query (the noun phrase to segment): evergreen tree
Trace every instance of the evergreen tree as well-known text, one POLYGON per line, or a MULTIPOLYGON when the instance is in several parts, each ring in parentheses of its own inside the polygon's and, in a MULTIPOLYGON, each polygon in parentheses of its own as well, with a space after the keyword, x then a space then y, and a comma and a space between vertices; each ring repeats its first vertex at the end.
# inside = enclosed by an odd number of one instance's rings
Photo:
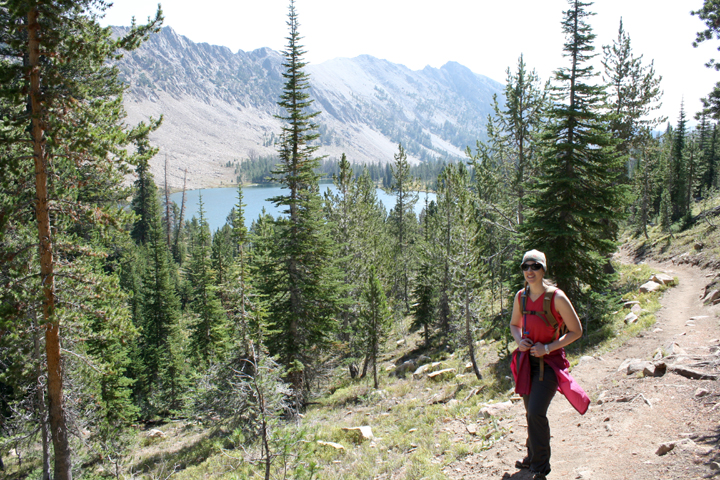
POLYGON ((385 293, 373 267, 370 270, 367 283, 363 291, 363 297, 364 303, 360 314, 363 324, 363 337, 366 348, 366 354, 371 360, 373 367, 373 374, 374 388, 378 389, 377 362, 381 341, 386 335, 389 327, 391 323, 392 315, 387 305, 385 293))
POLYGON ((549 269, 560 287, 572 298, 580 298, 586 285, 597 291, 607 286, 608 276, 603 270, 606 257, 614 252, 618 229, 618 223, 623 214, 625 201, 625 188, 618 184, 618 175, 624 158, 616 153, 604 112, 606 94, 596 80, 596 75, 590 62, 594 55, 593 41, 595 37, 587 20, 589 3, 578 0, 569 0, 569 8, 566 12, 562 24, 566 38, 564 50, 570 66, 556 70, 553 91, 554 104, 548 112, 547 130, 541 135, 544 146, 540 168, 544 175, 538 179, 537 192, 530 204, 533 213, 522 227, 527 249, 536 248, 546 252, 550 261, 549 269))
POLYGON ((393 259, 396 270, 394 286, 395 295, 403 306, 404 312, 409 312, 409 290, 416 259, 414 248, 415 237, 417 230, 417 222, 414 209, 418 199, 418 193, 412 189, 417 185, 410 174, 410 168, 405 151, 402 145, 398 145, 398 153, 394 155, 394 164, 390 167, 392 174, 392 182, 390 190, 396 196, 396 204, 390 213, 389 219, 394 240, 394 246, 393 259))
POLYGON ((336 316, 339 300, 339 273, 333 265, 334 247, 322 215, 322 208, 318 185, 319 176, 314 171, 320 161, 314 155, 318 147, 310 144, 318 138, 317 127, 313 120, 320 112, 309 112, 312 103, 307 92, 309 85, 304 62, 294 1, 290 1, 288 20, 289 34, 287 47, 284 52, 283 75, 286 81, 278 104, 286 112, 279 117, 284 123, 278 150, 280 161, 273 173, 278 181, 287 189, 287 193, 270 199, 278 207, 283 207, 283 216, 276 220, 270 263, 262 271, 263 289, 267 296, 269 330, 268 345, 272 353, 277 355, 288 370, 294 391, 300 400, 322 351, 329 346, 332 335, 336 328, 336 316))
MULTIPOLYGON (((135 158, 126 149, 133 140, 147 136, 153 125, 128 129, 124 123, 122 96, 124 87, 110 61, 120 57, 118 52, 136 47, 161 22, 161 13, 147 26, 133 27, 127 36, 113 40, 110 28, 100 28, 96 19, 108 5, 88 0, 69 2, 46 0, 35 2, 8 0, 0 10, 2 20, 0 28, 0 100, 6 126, 1 131, 3 145, 11 145, 11 155, 4 158, 3 183, 21 184, 34 195, 35 210, 25 208, 6 211, 0 227, 18 239, 25 235, 21 231, 33 226, 38 247, 18 250, 24 254, 1 262, 23 262, 31 268, 24 283, 25 297, 24 308, 39 312, 45 335, 45 373, 47 381, 48 418, 54 451, 54 479, 61 480, 73 478, 64 394, 66 378, 76 365, 63 359, 61 339, 65 352, 82 345, 73 343, 76 323, 93 324, 91 330, 99 335, 102 327, 88 318, 104 319, 109 328, 129 328, 122 305, 124 299, 109 292, 108 302, 98 309, 97 298, 115 287, 112 269, 99 269, 92 259, 107 253, 97 244, 107 240, 106 233, 126 220, 118 206, 127 193, 120 190, 122 178, 135 158)), ((122 376, 124 359, 119 355, 109 355, 107 360, 120 362, 115 372, 122 376)), ((92 388, 93 379, 83 383, 79 377, 74 385, 92 388)))
POLYGON ((203 366, 215 361, 222 356, 227 338, 227 320, 218 293, 215 277, 215 273, 211 265, 211 237, 208 224, 205 218, 204 204, 200 195, 199 204, 199 215, 197 233, 190 260, 186 268, 186 272, 191 291, 190 307, 197 317, 191 327, 190 337, 192 350, 203 366))
POLYGON ((613 135, 619 142, 617 148, 621 154, 628 155, 635 147, 635 140, 640 138, 645 129, 653 129, 666 119, 650 116, 653 112, 661 107, 662 92, 660 88, 661 76, 656 75, 653 60, 646 67, 642 63, 642 55, 636 57, 632 51, 630 37, 624 29, 621 18, 617 38, 612 45, 603 46, 603 67, 610 96, 609 101, 612 111, 610 126, 613 135))
POLYGON ((518 225, 524 222, 524 213, 526 182, 527 174, 533 175, 532 166, 535 159, 535 145, 534 138, 537 134, 544 119, 544 112, 547 105, 547 94, 548 84, 541 86, 540 81, 535 71, 528 72, 522 54, 519 59, 516 73, 512 74, 508 67, 507 74, 504 109, 500 108, 495 94, 494 99, 494 106, 495 116, 494 123, 497 127, 497 141, 505 147, 514 171, 509 193, 517 199, 516 213, 518 225))
POLYGON ((687 199, 690 187, 688 182, 689 178, 689 172, 687 160, 685 152, 687 137, 687 122, 684 109, 684 102, 682 102, 677 124, 673 132, 672 142, 670 180, 670 200, 673 206, 672 219, 673 222, 677 221, 686 215, 688 206, 687 199))

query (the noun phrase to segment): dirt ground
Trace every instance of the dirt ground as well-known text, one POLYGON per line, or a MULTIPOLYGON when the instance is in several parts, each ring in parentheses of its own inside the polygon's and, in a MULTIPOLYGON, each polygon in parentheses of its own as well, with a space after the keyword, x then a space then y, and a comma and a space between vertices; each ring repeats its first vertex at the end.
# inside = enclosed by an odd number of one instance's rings
MULTIPOLYGON (((668 289, 662 299, 655 326, 617 349, 602 356, 584 357, 572 371, 572 375, 591 397, 592 403, 585 416, 580 416, 560 393, 553 399, 548 415, 551 428, 552 470, 548 479, 617 480, 621 479, 646 480, 702 479, 720 477, 720 389, 717 381, 690 379, 670 371, 661 377, 643 377, 637 374, 626 375, 617 370, 625 359, 651 360, 659 347, 666 350, 674 341, 686 354, 668 358, 667 364, 683 364, 707 372, 718 373, 720 361, 720 306, 703 307, 700 296, 716 272, 685 265, 661 264, 648 261, 648 265, 679 279, 679 285, 668 289), (660 446, 668 442, 676 442, 673 449, 662 455, 657 454, 660 446)), ((468 457, 447 467, 444 472, 452 479, 494 479, 523 480, 531 478, 529 472, 514 469, 514 462, 523 457, 525 450, 526 426, 522 402, 514 402, 513 406, 498 422, 510 432, 489 450, 468 457)))

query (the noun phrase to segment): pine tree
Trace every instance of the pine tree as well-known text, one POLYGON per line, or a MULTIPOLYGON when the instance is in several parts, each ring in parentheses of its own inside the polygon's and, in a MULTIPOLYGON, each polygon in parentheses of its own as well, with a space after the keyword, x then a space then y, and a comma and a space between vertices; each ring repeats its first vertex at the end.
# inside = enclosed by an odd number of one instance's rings
POLYGON ((366 286, 363 291, 363 299, 364 303, 360 314, 363 324, 363 337, 366 348, 366 354, 371 360, 373 367, 373 374, 374 388, 379 389, 377 371, 377 363, 381 341, 385 336, 390 325, 392 315, 387 305, 385 293, 373 267, 371 266, 366 286))
MULTIPOLYGON (((122 96, 124 87, 109 61, 119 58, 119 51, 136 47, 161 22, 161 13, 147 26, 132 29, 128 36, 112 41, 110 29, 100 29, 96 19, 108 5, 88 0, 65 2, 50 0, 31 2, 10 0, 1 7, 0 46, 0 97, 5 118, 2 143, 13 146, 12 156, 4 158, 6 173, 13 176, 35 195, 34 221, 28 215, 28 209, 15 210, 0 223, 3 228, 33 225, 38 249, 24 250, 25 254, 13 259, 33 266, 25 286, 31 304, 36 305, 33 292, 42 292, 39 309, 45 334, 48 415, 54 451, 54 479, 61 480, 73 478, 64 395, 66 377, 74 364, 64 361, 60 343, 68 351, 73 348, 71 327, 62 323, 85 320, 86 316, 113 317, 112 324, 129 326, 119 305, 96 309, 95 295, 102 296, 103 288, 112 288, 112 276, 85 257, 103 256, 95 240, 105 241, 104 233, 125 220, 117 206, 124 195, 120 191, 122 175, 128 173, 127 164, 135 160, 125 148, 135 139, 146 136, 151 129, 146 126, 130 129, 125 126, 122 96)), ((124 302, 119 296, 107 295, 110 302, 124 302)))
POLYGON ((684 217, 687 212, 687 197, 689 190, 688 178, 689 172, 685 151, 687 138, 687 122, 684 109, 684 101, 680 109, 677 125, 673 132, 672 142, 670 180, 671 178, 670 200, 673 206, 672 221, 675 222, 684 217))
POLYGON ((284 52, 285 84, 278 104, 286 113, 277 117, 284 122, 278 150, 280 161, 273 173, 276 179, 287 189, 287 193, 270 199, 278 207, 282 207, 284 216, 276 219, 270 264, 265 266, 262 273, 264 292, 267 296, 269 329, 268 343, 271 353, 276 354, 287 368, 297 399, 301 400, 322 351, 328 347, 336 326, 336 317, 339 300, 339 273, 333 265, 334 247, 322 215, 322 208, 318 185, 319 175, 314 172, 320 161, 314 155, 319 146, 310 144, 318 138, 317 127, 313 120, 320 112, 309 112, 312 102, 308 95, 309 79, 304 70, 303 56, 294 1, 290 0, 288 24, 290 30, 287 47, 284 52))
POLYGON ((192 291, 190 302, 190 306, 196 317, 194 322, 191 326, 191 348, 203 366, 220 359, 223 353, 227 336, 227 319, 219 297, 215 277, 215 273, 211 265, 211 237, 208 224, 205 218, 204 204, 200 195, 199 202, 199 214, 197 234, 194 238, 195 244, 191 254, 191 258, 186 268, 187 277, 192 291))
POLYGON ((540 168, 543 176, 537 179, 537 192, 530 204, 533 213, 522 227, 527 249, 536 248, 548 254, 550 272, 560 287, 572 298, 580 298, 585 286, 590 286, 595 292, 607 286, 608 276, 603 270, 606 257, 614 252, 619 222, 623 215, 626 189, 618 184, 618 175, 624 159, 616 153, 604 112, 606 94, 596 80, 596 75, 590 62, 594 56, 592 43, 595 37, 587 21, 589 3, 578 0, 570 0, 562 25, 566 39, 564 50, 570 66, 556 70, 553 91, 554 104, 548 112, 547 130, 541 135, 544 146, 540 168))
POLYGON ((518 61, 517 71, 513 75, 508 67, 507 74, 504 109, 500 108, 496 95, 494 99, 495 122, 498 131, 497 140, 505 146, 509 160, 513 165, 514 173, 510 187, 510 194, 517 198, 516 215, 518 224, 522 224, 524 220, 525 195, 527 176, 533 176, 532 166, 535 159, 535 145, 534 138, 537 134, 544 118, 544 112, 547 106, 547 91, 549 84, 540 85, 540 81, 535 71, 528 72, 522 54, 518 61))
POLYGON ((392 183, 390 189, 396 198, 396 203, 390 214, 389 218, 395 242, 393 256, 396 272, 394 289, 395 295, 403 306, 404 312, 409 312, 409 290, 415 264, 416 258, 413 246, 417 229, 417 222, 414 209, 418 199, 418 193, 412 190, 415 186, 415 180, 410 174, 410 168, 405 151, 402 145, 398 145, 398 153, 394 155, 394 164, 390 167, 392 174, 392 183))
POLYGON ((651 114, 661 107, 661 98, 663 93, 660 89, 661 76, 655 74, 653 61, 648 65, 642 65, 642 55, 636 57, 632 51, 630 37, 624 29, 621 18, 617 38, 612 45, 603 46, 603 67, 610 96, 609 101, 612 111, 610 127, 614 137, 619 140, 617 147, 621 155, 628 155, 635 147, 636 140, 640 138, 645 129, 653 129, 666 119, 657 117, 653 118, 651 114))

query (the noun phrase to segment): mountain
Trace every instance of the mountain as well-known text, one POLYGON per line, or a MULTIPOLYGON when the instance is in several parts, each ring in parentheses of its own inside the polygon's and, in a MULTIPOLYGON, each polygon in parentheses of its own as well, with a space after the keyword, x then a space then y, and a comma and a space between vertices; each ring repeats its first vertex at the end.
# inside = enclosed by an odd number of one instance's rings
MULTIPOLYGON (((182 187, 184 172, 188 168, 188 186, 194 188, 234 182, 232 162, 275 153, 274 143, 280 131, 280 122, 273 116, 281 113, 277 105, 283 82, 282 54, 268 48, 236 53, 225 47, 193 42, 166 26, 136 50, 127 54, 117 63, 122 79, 130 86, 124 98, 130 124, 162 115, 164 123, 151 139, 162 151, 153 161, 152 170, 158 182, 163 179, 163 164, 167 156, 169 185, 182 187)), ((450 62, 438 69, 429 66, 419 71, 366 55, 351 59, 341 58, 305 67, 309 74, 314 108, 319 111, 321 154, 337 158, 345 152, 350 162, 390 162, 401 142, 413 162, 435 158, 464 158, 465 147, 484 137, 484 121, 492 111, 493 94, 502 95, 502 85, 455 62, 450 62)), ((125 27, 113 27, 117 36, 127 31, 125 27)))

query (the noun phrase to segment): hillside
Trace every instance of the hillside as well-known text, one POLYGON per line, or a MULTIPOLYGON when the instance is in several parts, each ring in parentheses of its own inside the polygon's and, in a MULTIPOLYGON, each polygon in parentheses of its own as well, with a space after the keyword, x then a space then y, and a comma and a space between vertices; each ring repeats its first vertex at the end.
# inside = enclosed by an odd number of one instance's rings
MULTIPOLYGON (((118 65, 123 79, 130 87, 125 98, 129 124, 163 115, 163 125, 151 138, 162 151, 153 161, 152 168, 156 179, 161 179, 166 154, 169 166, 169 182, 172 187, 182 187, 184 169, 188 167, 188 185, 193 188, 226 184, 234 180, 231 169, 225 167, 228 161, 275 153, 274 141, 280 130, 280 122, 273 116, 280 113, 276 104, 282 88, 282 55, 266 47, 247 53, 205 43, 197 44, 165 27, 135 51, 126 55, 118 65)), ((464 158, 465 148, 484 136, 484 122, 492 108, 492 96, 501 93, 502 85, 452 61, 438 69, 429 66, 417 72, 400 65, 364 55, 353 59, 339 58, 317 65, 308 65, 314 107, 320 111, 320 154, 338 158, 343 152, 354 163, 390 162, 399 142, 403 143, 413 163, 429 158, 464 158)), ((125 30, 116 26, 118 35, 125 30)))

